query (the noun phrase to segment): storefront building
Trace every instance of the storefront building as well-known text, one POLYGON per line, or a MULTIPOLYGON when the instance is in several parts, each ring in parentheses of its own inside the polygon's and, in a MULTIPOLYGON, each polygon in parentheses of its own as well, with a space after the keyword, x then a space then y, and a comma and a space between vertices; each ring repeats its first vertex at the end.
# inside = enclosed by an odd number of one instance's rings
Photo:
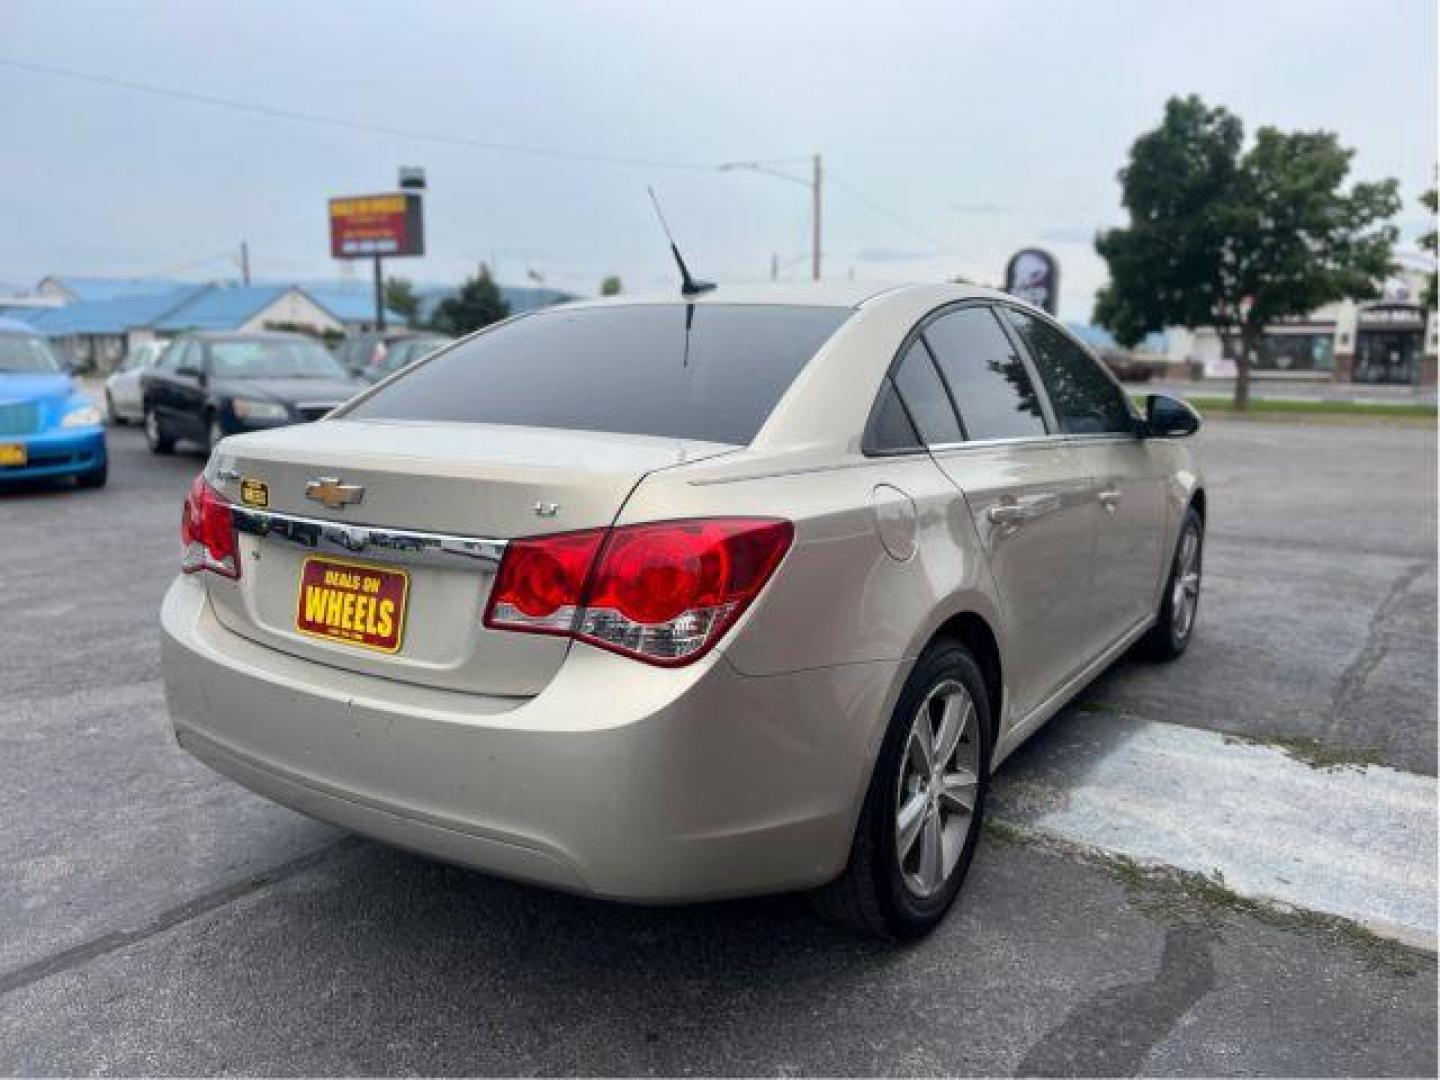
MULTIPOLYGON (((1406 273, 1387 284, 1381 299, 1361 302, 1347 301, 1327 306, 1302 319, 1284 321, 1268 327, 1250 362, 1254 377, 1351 383, 1434 386, 1437 380, 1437 314, 1420 303, 1425 281, 1422 272, 1406 273)), ((1212 327, 1168 332, 1169 363, 1186 365, 1196 376, 1233 378, 1240 347, 1239 333, 1218 334, 1212 327)))

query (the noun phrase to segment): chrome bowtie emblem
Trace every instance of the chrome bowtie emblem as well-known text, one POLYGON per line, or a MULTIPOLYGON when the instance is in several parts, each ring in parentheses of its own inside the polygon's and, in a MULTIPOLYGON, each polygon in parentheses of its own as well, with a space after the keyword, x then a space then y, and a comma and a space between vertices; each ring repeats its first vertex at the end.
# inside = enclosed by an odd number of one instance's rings
POLYGON ((360 485, 343 484, 338 478, 328 477, 318 477, 307 482, 305 492, 307 498, 321 503, 329 509, 339 509, 347 505, 357 504, 362 501, 365 488, 360 485))

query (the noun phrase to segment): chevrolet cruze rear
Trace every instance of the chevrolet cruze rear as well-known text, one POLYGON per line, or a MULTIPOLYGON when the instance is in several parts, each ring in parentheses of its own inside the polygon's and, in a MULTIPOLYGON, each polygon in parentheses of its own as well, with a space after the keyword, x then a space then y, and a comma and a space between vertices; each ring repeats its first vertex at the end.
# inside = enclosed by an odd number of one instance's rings
POLYGON ((873 290, 852 286, 579 304, 508 321, 429 356, 317 423, 224 439, 190 492, 182 517, 183 570, 163 608, 166 691, 180 742, 214 767, 273 799, 363 833, 491 872, 598 895, 658 903, 821 886, 828 909, 879 933, 910 936, 933 927, 955 896, 974 850, 990 769, 1119 653, 1136 641, 1176 656, 1188 641, 1198 592, 1204 494, 1177 436, 1187 417, 1153 431, 1089 354, 1040 314, 997 295, 949 285, 873 290))

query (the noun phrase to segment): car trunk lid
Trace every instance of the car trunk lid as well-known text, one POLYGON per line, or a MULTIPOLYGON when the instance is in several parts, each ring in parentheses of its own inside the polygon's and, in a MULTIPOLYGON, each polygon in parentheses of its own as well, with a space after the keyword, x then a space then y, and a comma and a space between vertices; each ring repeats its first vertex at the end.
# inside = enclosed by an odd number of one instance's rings
POLYGON ((231 630, 277 649, 341 668, 438 687, 500 695, 529 696, 544 688, 564 658, 568 643, 557 637, 489 630, 481 623, 503 542, 516 537, 608 526, 645 474, 736 449, 724 444, 605 433, 441 422, 329 420, 227 439, 206 470, 212 484, 233 504, 240 534, 240 578, 234 582, 207 576, 217 618, 231 630))

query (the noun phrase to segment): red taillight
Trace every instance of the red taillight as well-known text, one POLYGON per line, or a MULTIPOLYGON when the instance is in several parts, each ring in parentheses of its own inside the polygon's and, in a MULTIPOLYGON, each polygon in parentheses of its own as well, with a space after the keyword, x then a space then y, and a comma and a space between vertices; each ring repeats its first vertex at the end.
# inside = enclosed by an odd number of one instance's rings
POLYGON ((793 526, 788 520, 725 518, 661 522, 514 541, 508 546, 490 598, 484 624, 493 628, 564 634, 658 665, 689 663, 705 653, 739 617, 771 576, 793 539, 793 526))
POLYGON ((206 570, 234 579, 240 576, 236 536, 229 504, 206 481, 202 474, 191 485, 184 504, 181 523, 182 559, 181 570, 187 574, 206 570))
POLYGON ((493 587, 485 621, 488 626, 545 633, 568 634, 572 629, 583 598, 583 591, 595 554, 604 538, 605 529, 579 532, 512 541, 508 544, 493 587))

